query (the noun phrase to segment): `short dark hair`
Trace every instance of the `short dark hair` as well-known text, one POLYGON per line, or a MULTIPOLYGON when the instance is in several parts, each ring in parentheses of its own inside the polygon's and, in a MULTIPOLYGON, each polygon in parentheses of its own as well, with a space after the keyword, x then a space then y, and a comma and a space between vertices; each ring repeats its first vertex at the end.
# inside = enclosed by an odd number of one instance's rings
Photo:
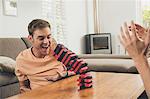
POLYGON ((28 28, 29 35, 32 35, 33 37, 33 32, 38 29, 41 29, 47 27, 51 28, 50 24, 48 24, 50 23, 46 21, 41 19, 35 19, 33 20, 29 23, 28 28))

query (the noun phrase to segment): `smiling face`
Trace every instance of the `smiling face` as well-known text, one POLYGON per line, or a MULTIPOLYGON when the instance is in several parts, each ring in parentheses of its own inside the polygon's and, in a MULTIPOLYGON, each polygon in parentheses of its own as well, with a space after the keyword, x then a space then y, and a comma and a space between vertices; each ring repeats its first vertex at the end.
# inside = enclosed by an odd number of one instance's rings
POLYGON ((49 54, 51 42, 51 32, 49 27, 45 27, 45 28, 38 29, 33 32, 33 35, 29 35, 29 40, 31 41, 32 45, 32 51, 33 55, 39 58, 42 58, 49 54))

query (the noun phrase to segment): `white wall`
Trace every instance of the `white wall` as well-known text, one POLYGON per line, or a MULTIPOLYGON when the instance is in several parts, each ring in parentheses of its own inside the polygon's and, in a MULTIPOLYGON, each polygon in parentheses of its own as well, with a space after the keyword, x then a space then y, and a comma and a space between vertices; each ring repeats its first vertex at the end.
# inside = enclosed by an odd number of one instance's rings
POLYGON ((86 0, 86 10, 87 24, 87 34, 91 34, 94 33, 94 19, 93 6, 93 0, 86 0))
POLYGON ((87 34, 86 16, 86 3, 85 1, 87 0, 66 0, 66 12, 67 22, 66 20, 67 29, 68 47, 73 51, 77 53, 77 54, 85 52, 84 51, 84 40, 83 38, 85 34, 87 34))
MULTIPOLYGON (((83 36, 86 34, 90 33, 94 33, 93 26, 93 19, 92 14, 93 16, 92 7, 93 3, 92 5, 93 0, 66 0, 66 4, 65 9, 66 7, 66 13, 67 37, 68 45, 69 49, 70 49, 78 54, 84 52, 84 43, 83 36)), ((100 26, 101 32, 110 32, 112 35, 113 53, 119 53, 118 46, 120 46, 117 36, 119 32, 119 29, 123 22, 126 21, 135 20, 136 16, 136 0, 100 0, 100 26)), ((18 0, 18 16, 16 17, 3 15, 2 0, 0 0, 0 37, 11 37, 26 36, 28 35, 27 26, 29 22, 33 19, 38 18, 42 18, 42 0, 18 0)))
MULTIPOLYGON (((17 17, 3 15, 2 8, 2 0, 0 0, 0 37, 18 37, 22 36, 26 37, 28 35, 27 26, 29 22, 33 19, 38 18, 42 18, 42 0, 18 0, 18 13, 17 17)), ((70 49, 78 54, 82 53, 84 50, 84 46, 83 36, 87 33, 86 22, 85 3, 86 0, 66 0, 66 7, 65 5, 66 11, 66 19, 67 31, 68 45, 69 49, 70 49)))
POLYGON ((118 54, 125 54, 124 53, 122 46, 120 52, 120 53, 119 52, 118 47, 120 46, 119 42, 118 37, 117 38, 119 31, 120 33, 120 27, 125 21, 130 22, 132 20, 136 20, 136 0, 100 0, 100 4, 99 2, 100 7, 99 11, 100 15, 100 26, 101 32, 107 32, 112 34, 112 41, 113 49, 113 53, 118 54))
MULTIPOLYGON (((0 17, 2 26, 0 28, 0 33, 1 33, 0 37, 11 37, 26 36, 28 35, 27 28, 28 23, 33 19, 36 18, 41 18, 41 0, 18 0, 18 14, 15 18, 15 16, 7 16, 2 13, 0 13, 0 17)), ((2 0, 0 0, 1 5, 2 5, 2 4, 2 0)), ((1 7, 0 9, 2 9, 2 6, 1 6, 0 6, 1 7)))
POLYGON ((2 0, 0 0, 0 35, 2 35, 2 31, 1 33, 2 29, 2 17, 1 19, 2 13, 2 0))

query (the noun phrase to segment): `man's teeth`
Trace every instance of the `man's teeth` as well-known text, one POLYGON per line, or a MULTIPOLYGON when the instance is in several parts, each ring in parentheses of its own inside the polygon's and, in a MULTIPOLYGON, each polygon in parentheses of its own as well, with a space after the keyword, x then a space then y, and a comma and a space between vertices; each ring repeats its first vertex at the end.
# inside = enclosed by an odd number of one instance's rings
POLYGON ((50 46, 42 46, 42 48, 48 48, 50 46))

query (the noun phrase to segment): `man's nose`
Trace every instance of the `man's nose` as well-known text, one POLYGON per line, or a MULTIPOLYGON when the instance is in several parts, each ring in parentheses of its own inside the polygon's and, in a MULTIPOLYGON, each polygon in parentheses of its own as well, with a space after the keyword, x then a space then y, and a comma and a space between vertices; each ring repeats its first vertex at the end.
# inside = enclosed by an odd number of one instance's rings
POLYGON ((44 43, 49 43, 49 39, 45 38, 43 42, 44 43))

